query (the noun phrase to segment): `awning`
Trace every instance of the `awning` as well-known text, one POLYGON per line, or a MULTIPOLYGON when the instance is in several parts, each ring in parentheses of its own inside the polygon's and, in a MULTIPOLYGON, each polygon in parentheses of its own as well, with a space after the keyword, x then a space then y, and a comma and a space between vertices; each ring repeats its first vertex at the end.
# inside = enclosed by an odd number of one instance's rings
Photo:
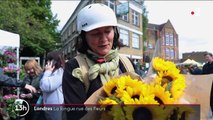
POLYGON ((17 47, 19 48, 20 46, 20 38, 19 34, 17 34, 9 32, 2 30, 0 30, 0 46, 4 46, 17 47))

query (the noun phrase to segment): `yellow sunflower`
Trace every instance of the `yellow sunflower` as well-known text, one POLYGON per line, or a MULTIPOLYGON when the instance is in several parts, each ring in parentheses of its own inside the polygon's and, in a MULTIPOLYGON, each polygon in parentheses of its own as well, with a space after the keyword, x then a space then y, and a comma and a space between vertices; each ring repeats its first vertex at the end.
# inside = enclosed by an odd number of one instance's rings
POLYGON ((125 104, 135 104, 135 101, 138 100, 139 100, 139 98, 143 96, 142 89, 141 91, 142 88, 138 86, 134 87, 130 87, 128 85, 123 93, 123 96, 121 98, 122 102, 123 100, 125 104))
POLYGON ((124 110, 126 114, 126 118, 127 120, 142 119, 140 120, 144 119, 159 120, 165 120, 166 116, 165 117, 164 111, 162 106, 148 105, 144 106, 134 105, 135 106, 131 105, 127 105, 129 106, 125 106, 124 109, 124 110))
POLYGON ((173 104, 174 103, 174 99, 170 97, 172 96, 171 95, 169 91, 165 91, 165 88, 157 84, 156 85, 152 84, 149 86, 151 87, 150 91, 151 91, 153 95, 154 93, 155 98, 154 99, 160 104, 173 104))
POLYGON ((156 83, 158 83, 162 85, 160 86, 165 86, 165 84, 167 84, 177 79, 179 75, 179 73, 177 72, 173 72, 176 70, 174 69, 170 69, 172 70, 164 71, 159 71, 157 76, 156 77, 156 83))
POLYGON ((140 95, 139 99, 135 99, 134 103, 137 104, 151 104, 149 105, 160 104, 155 100, 155 96, 152 94, 153 95, 141 96, 140 95))
POLYGON ((126 88, 127 86, 132 87, 136 87, 142 84, 142 81, 135 80, 133 79, 129 76, 120 76, 122 77, 117 77, 113 78, 104 85, 104 90, 108 96, 110 96, 114 95, 120 98, 123 94, 123 92, 126 88))
POLYGON ((166 71, 160 71, 159 73, 158 71, 158 76, 156 78, 156 83, 159 84, 165 88, 171 93, 173 98, 176 100, 182 96, 183 94, 183 92, 186 86, 185 79, 182 75, 178 73, 179 74, 175 74, 175 71, 174 73, 166 71))
POLYGON ((124 94, 122 98, 121 97, 121 102, 122 100, 124 104, 160 104, 153 98, 156 97, 152 94, 148 94, 144 96, 141 92, 136 93, 132 92, 134 91, 130 89, 126 90, 129 92, 124 92, 124 94))
POLYGON ((116 87, 117 89, 115 91, 115 95, 117 98, 121 98, 122 95, 123 97, 123 93, 126 87, 125 84, 125 80, 123 79, 118 79, 117 84, 116 82, 116 87))
POLYGON ((161 79, 156 79, 158 80, 155 82, 159 82, 159 80, 161 80, 162 84, 164 84, 176 79, 178 74, 180 73, 180 70, 176 68, 176 65, 172 62, 168 61, 164 61, 163 59, 157 57, 153 59, 153 68, 157 71, 159 78, 163 78, 161 79))
POLYGON ((107 82, 104 86, 104 90, 108 96, 110 96, 114 95, 117 88, 116 84, 117 86, 116 82, 117 83, 118 80, 115 78, 113 78, 107 82))
POLYGON ((173 62, 169 61, 165 61, 165 65, 168 66, 169 69, 167 70, 172 69, 176 69, 178 71, 175 71, 179 73, 180 72, 179 68, 178 70, 176 66, 173 62))
POLYGON ((149 85, 145 84, 142 85, 134 88, 128 87, 127 88, 125 94, 125 96, 121 98, 122 102, 123 100, 125 104, 158 104, 156 100, 155 102, 154 95, 151 91, 149 85))
POLYGON ((171 69, 175 69, 176 67, 176 66, 173 62, 169 61, 165 61, 164 59, 157 57, 153 58, 153 60, 152 65, 154 70, 159 71, 165 71, 171 69))
POLYGON ((132 98, 132 96, 125 91, 123 95, 120 99, 121 99, 121 102, 122 100, 124 104, 135 104, 135 99, 139 99, 140 95, 139 94, 138 98, 132 98))
POLYGON ((144 84, 143 83, 140 79, 140 81, 136 79, 133 79, 129 76, 123 77, 125 79, 123 79, 125 82, 125 86, 128 87, 126 86, 134 88, 135 87, 142 87, 140 86, 144 84))
POLYGON ((103 99, 99 100, 99 104, 107 105, 118 104, 118 102, 114 100, 107 97, 108 98, 106 98, 102 100, 103 99))
POLYGON ((154 58, 153 59, 152 65, 154 70, 159 71, 163 71, 168 70, 168 66, 166 66, 166 63, 162 58, 156 57, 154 58))
POLYGON ((172 95, 172 96, 176 101, 178 99, 183 95, 185 87, 186 87, 185 79, 180 75, 178 78, 177 80, 176 78, 176 80, 172 82, 172 85, 170 91, 172 95))
POLYGON ((153 60, 152 65, 154 69, 154 70, 159 71, 163 70, 167 70, 167 68, 165 66, 165 61, 162 59, 158 57, 155 57, 153 60))
POLYGON ((113 93, 116 97, 121 98, 123 96, 124 92, 125 90, 126 92, 127 87, 129 87, 134 88, 139 90, 136 91, 142 91, 139 89, 141 89, 143 84, 142 81, 141 81, 134 79, 133 79, 129 76, 122 76, 120 77, 115 79, 117 79, 116 83, 112 83, 116 85, 113 85, 109 84, 109 86, 107 85, 105 85, 109 87, 105 87, 110 89, 107 90, 110 91, 111 89, 111 93, 109 92, 108 92, 110 96, 111 94, 112 96, 112 92, 113 90, 113 93), (112 90, 112 85, 114 87, 112 90))

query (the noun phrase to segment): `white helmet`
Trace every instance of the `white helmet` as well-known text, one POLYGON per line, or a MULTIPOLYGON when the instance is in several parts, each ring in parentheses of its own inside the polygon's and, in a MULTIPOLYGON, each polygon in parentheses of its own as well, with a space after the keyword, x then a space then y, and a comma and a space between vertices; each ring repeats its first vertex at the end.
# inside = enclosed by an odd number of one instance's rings
POLYGON ((113 10, 107 6, 103 4, 95 3, 97 4, 91 4, 86 6, 82 9, 80 11, 77 16, 77 29, 79 33, 80 34, 82 30, 87 32, 95 29, 100 27, 109 26, 117 26, 117 21, 116 16, 113 10))

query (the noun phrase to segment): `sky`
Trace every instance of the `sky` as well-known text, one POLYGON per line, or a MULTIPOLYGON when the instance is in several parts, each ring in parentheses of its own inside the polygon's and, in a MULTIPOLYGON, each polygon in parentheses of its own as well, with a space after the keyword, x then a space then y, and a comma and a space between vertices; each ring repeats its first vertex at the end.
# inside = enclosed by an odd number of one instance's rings
POLYGON ((51 8, 53 15, 57 15, 57 19, 60 20, 58 28, 58 30, 61 30, 71 16, 78 4, 80 0, 75 0, 69 1, 63 0, 59 1, 57 0, 53 0, 52 3, 51 8))
MULTIPOLYGON (((156 24, 161 24, 165 23, 169 19, 178 35, 179 35, 179 58, 182 58, 182 53, 196 52, 200 52, 207 51, 213 53, 213 38, 211 37, 213 33, 212 29, 213 27, 213 13, 212 15, 213 7, 213 1, 194 1, 190 0, 192 1, 145 1, 145 5, 147 9, 148 13, 148 15, 149 23, 156 24)), ((57 19, 61 20, 60 21, 58 28, 58 30, 61 30, 66 23, 69 18, 76 7, 78 5, 79 1, 75 0, 77 1, 52 1, 52 4, 51 9, 54 15, 58 14, 57 15, 57 19)))

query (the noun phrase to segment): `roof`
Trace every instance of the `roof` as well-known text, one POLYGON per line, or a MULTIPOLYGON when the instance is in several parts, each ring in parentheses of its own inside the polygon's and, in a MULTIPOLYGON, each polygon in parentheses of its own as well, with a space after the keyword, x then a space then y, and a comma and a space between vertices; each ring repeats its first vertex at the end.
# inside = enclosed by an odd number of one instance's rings
POLYGON ((162 29, 166 26, 164 25, 168 25, 171 26, 174 30, 175 31, 174 27, 173 26, 170 21, 169 19, 168 21, 162 24, 158 24, 160 25, 156 24, 148 23, 148 25, 147 29, 156 30, 162 31, 162 29))

